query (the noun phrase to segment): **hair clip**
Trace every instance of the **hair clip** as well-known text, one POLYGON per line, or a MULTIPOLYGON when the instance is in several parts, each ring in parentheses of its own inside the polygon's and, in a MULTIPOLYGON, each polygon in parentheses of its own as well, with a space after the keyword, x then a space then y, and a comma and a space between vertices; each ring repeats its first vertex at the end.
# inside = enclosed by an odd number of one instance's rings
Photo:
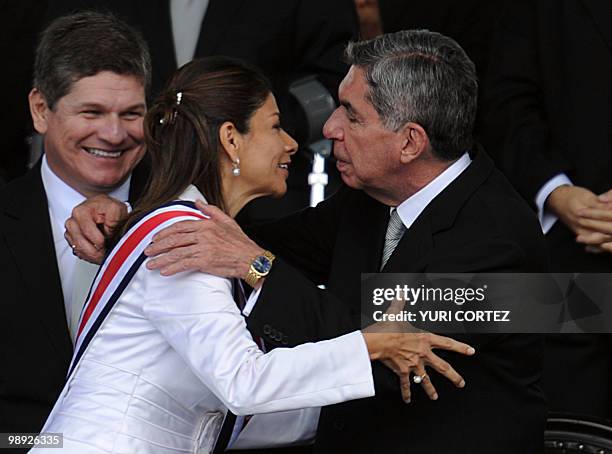
POLYGON ((183 93, 181 92, 177 92, 176 95, 176 104, 177 106, 180 105, 182 99, 183 93))

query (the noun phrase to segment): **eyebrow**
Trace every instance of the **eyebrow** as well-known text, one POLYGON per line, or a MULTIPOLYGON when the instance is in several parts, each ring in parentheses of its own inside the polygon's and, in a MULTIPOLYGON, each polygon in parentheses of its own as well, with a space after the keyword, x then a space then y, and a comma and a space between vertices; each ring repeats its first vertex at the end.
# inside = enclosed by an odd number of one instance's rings
MULTIPOLYGON (((102 110, 106 110, 107 107, 101 104, 93 102, 86 102, 82 104, 78 104, 78 108, 82 109, 85 108, 95 109, 102 110)), ((141 110, 145 111, 146 107, 144 103, 138 103, 121 110, 124 112, 133 111, 137 110, 141 110)))

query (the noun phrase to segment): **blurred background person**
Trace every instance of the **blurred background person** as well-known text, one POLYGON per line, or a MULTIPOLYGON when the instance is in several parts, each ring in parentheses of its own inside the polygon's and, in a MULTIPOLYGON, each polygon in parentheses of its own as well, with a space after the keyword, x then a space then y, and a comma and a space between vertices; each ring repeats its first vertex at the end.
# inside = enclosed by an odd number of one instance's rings
MULTIPOLYGON (((517 189, 537 213, 547 241, 552 271, 577 273, 586 272, 612 273, 611 237, 612 227, 612 204, 609 190, 612 186, 612 9, 608 0, 522 0, 509 3, 492 48, 490 69, 486 93, 483 135, 487 148, 517 189)), ((610 398, 612 353, 609 335, 556 335, 547 338, 544 374, 544 384, 552 411, 564 411, 586 415, 611 416, 610 398)))
POLYGON ((3 78, 11 88, 4 90, 3 96, 5 107, 0 113, 0 179, 8 181, 24 174, 27 170, 30 145, 29 141, 32 130, 32 126, 27 97, 31 87, 34 53, 37 41, 37 36, 43 25, 47 7, 47 0, 25 0, 16 2, 8 0, 0 0, 0 53, 6 63, 3 69, 3 78))
MULTIPOLYGON (((417 2, 402 0, 354 0, 359 16, 361 37, 368 39, 383 33, 388 33, 410 29, 426 29, 441 33, 454 39, 465 51, 475 65, 479 83, 479 97, 482 98, 482 87, 486 80, 489 63, 491 41, 506 0, 433 0, 417 2)), ((476 123, 476 136, 480 136, 481 112, 480 106, 476 123)))
POLYGON ((382 34, 383 32, 379 7, 379 0, 355 0, 355 4, 359 20, 360 39, 371 39, 382 34))

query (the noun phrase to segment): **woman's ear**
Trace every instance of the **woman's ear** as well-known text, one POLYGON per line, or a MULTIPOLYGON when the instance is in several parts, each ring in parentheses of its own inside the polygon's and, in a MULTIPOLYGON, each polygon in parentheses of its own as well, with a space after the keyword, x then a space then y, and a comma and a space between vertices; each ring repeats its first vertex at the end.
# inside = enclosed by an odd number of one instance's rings
POLYGON ((404 164, 411 162, 429 149, 430 142, 427 133, 423 127, 417 123, 412 122, 408 122, 400 131, 402 143, 400 154, 400 161, 404 164))
POLYGON ((234 163, 239 157, 240 148, 242 143, 242 135, 237 130, 235 126, 232 122, 227 121, 223 123, 219 129, 219 139, 227 157, 234 163))
POLYGON ((48 128, 48 115, 50 110, 44 97, 38 89, 33 88, 29 94, 28 98, 30 111, 34 127, 38 133, 45 134, 48 128))

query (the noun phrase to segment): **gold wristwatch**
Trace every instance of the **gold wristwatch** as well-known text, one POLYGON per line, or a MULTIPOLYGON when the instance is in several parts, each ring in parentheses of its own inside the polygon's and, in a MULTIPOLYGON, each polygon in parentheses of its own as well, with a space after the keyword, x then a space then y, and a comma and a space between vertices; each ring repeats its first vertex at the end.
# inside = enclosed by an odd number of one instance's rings
POLYGON ((262 255, 257 255, 252 261, 248 273, 244 279, 247 284, 252 287, 255 288, 255 287, 260 279, 268 275, 271 269, 273 261, 275 260, 275 256, 271 252, 266 250, 262 255))

